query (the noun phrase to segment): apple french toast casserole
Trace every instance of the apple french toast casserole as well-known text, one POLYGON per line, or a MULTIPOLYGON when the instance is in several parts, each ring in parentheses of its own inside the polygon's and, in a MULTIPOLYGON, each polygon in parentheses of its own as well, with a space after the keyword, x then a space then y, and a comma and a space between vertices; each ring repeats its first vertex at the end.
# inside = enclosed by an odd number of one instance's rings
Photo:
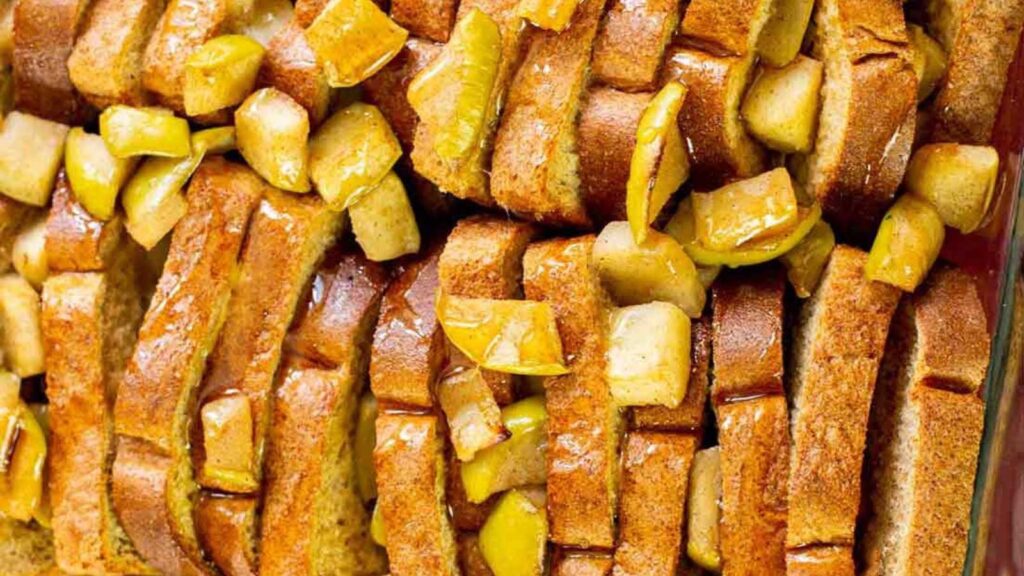
POLYGON ((1 0, 0 0, 0 575, 392 576, 783 575, 958 576, 964 569, 990 359, 990 318, 975 275, 942 258, 946 237, 985 233, 1009 158, 990 143, 1024 20, 1024 0, 1 0))

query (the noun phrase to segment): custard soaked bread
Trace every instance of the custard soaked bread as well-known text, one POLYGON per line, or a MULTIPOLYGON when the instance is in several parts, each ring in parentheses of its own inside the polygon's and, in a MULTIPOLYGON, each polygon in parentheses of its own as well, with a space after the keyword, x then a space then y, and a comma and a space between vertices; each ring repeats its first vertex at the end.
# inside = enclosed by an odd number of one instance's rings
POLYGON ((142 72, 142 81, 145 88, 154 94, 158 103, 179 112, 184 112, 183 96, 186 59, 206 41, 222 33, 227 25, 228 11, 227 0, 170 0, 150 37, 145 51, 142 72))
POLYGON ((196 491, 188 445, 188 424, 207 356, 214 346, 226 316, 231 287, 238 267, 238 257, 250 216, 264 192, 265 186, 251 170, 216 157, 202 162, 188 189, 188 211, 174 230, 164 271, 145 317, 115 405, 115 430, 119 439, 113 467, 113 504, 126 532, 147 562, 161 572, 176 574, 211 574, 215 572, 202 556, 192 516, 192 499, 196 491))
POLYGON ((989 339, 984 312, 972 278, 956 268, 936 269, 920 292, 904 298, 896 314, 879 377, 873 408, 868 453, 871 474, 864 491, 872 514, 862 543, 868 574, 959 574, 963 569, 978 454, 984 422, 984 404, 979 395, 989 361, 989 339))

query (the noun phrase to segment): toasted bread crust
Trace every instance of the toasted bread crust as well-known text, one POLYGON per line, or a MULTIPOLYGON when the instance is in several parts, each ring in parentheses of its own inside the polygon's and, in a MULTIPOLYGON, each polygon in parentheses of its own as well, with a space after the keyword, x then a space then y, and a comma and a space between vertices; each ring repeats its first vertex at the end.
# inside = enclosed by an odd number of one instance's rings
POLYGON ((0 194, 0 273, 4 273, 10 268, 13 244, 22 226, 36 210, 24 204, 0 194))
MULTIPOLYGON (((535 226, 509 220, 483 216, 462 219, 450 234, 439 260, 438 268, 441 290, 448 294, 472 298, 513 299, 521 295, 522 258, 528 244, 536 232, 535 226)), ((515 381, 513 375, 485 370, 482 374, 499 404, 508 404, 514 399, 515 381)))
POLYGON ((574 552, 559 550, 555 555, 552 565, 552 576, 607 576, 612 573, 613 559, 610 555, 602 553, 574 552))
POLYGON ((493 576, 493 573, 485 560, 479 547, 479 539, 477 534, 464 532, 457 535, 457 543, 459 555, 459 562, 462 573, 466 576, 493 576))
POLYGON ((440 244, 428 249, 426 253, 408 262, 386 291, 381 307, 380 317, 374 336, 370 368, 370 381, 373 392, 379 401, 428 408, 434 405, 434 389, 440 368, 445 358, 445 340, 435 312, 435 295, 439 284, 438 269, 440 244))
POLYGON ((271 86, 285 93, 306 109, 312 127, 319 125, 326 117, 331 94, 325 75, 316 60, 316 56, 306 41, 303 29, 293 19, 282 27, 273 37, 267 46, 257 80, 260 86, 271 86))
POLYGON ((835 248, 818 289, 804 307, 794 335, 793 372, 790 381, 794 407, 793 440, 789 489, 789 522, 787 530, 787 548, 792 549, 815 544, 849 545, 853 543, 855 522, 860 502, 860 478, 871 398, 890 322, 900 295, 897 288, 867 280, 863 269, 867 255, 856 249, 841 245, 835 248))
POLYGON ((743 56, 753 51, 756 46, 757 38, 768 16, 769 7, 765 0, 695 0, 687 7, 679 32, 689 40, 707 47, 709 53, 738 56, 743 56))
POLYGON ((115 404, 115 429, 120 438, 113 472, 113 493, 115 508, 133 542, 150 564, 161 571, 188 574, 213 573, 203 560, 192 524, 189 497, 195 489, 189 461, 186 422, 192 409, 205 358, 219 333, 226 311, 231 282, 249 217, 266 186, 248 169, 217 157, 202 162, 188 189, 188 211, 175 228, 163 273, 139 333, 139 338, 115 404))
POLYGON ((363 84, 367 101, 377 106, 390 124, 403 148, 407 152, 413 149, 416 131, 419 121, 416 113, 408 102, 407 92, 410 81, 439 54, 441 49, 440 45, 410 37, 403 49, 386 65, 376 74, 367 79, 363 84))
POLYGON ((609 300, 590 261, 595 236, 590 235, 571 239, 557 239, 531 244, 524 257, 524 286, 527 299, 549 302, 554 309, 565 356, 571 373, 545 381, 547 415, 547 502, 551 540, 564 546, 610 548, 615 545, 615 525, 619 415, 605 378, 609 300))
POLYGON ((228 18, 227 0, 170 0, 151 37, 145 51, 142 80, 145 88, 154 93, 160 103, 178 112, 183 112, 184 69, 188 56, 208 40, 222 33, 228 18))
POLYGON ((15 87, 15 107, 24 112, 66 124, 83 124, 93 113, 75 90, 70 79, 66 63, 72 51, 81 21, 88 6, 88 0, 20 0, 14 3, 13 27, 14 47, 12 69, 15 87))
POLYGON ((118 214, 105 222, 92 216, 75 198, 63 168, 58 174, 51 197, 52 203, 46 222, 46 244, 47 262, 51 271, 64 272, 87 272, 104 270, 125 239, 123 219, 118 214))
POLYGON ((397 576, 413 575, 455 575, 459 573, 454 533, 447 514, 444 490, 444 467, 443 442, 437 418, 429 415, 389 414, 378 415, 376 424, 377 440, 374 456, 378 487, 378 505, 388 537, 388 556, 391 573, 397 576))
POLYGON ((578 165, 575 126, 589 66, 592 45, 604 7, 604 0, 584 0, 576 9, 568 28, 560 33, 537 29, 531 31, 524 58, 510 86, 506 105, 496 137, 492 159, 491 193, 500 206, 523 216, 547 223, 581 227, 590 225, 578 188, 578 165))
POLYGON ((652 96, 650 93, 628 93, 606 87, 590 89, 582 109, 579 124, 579 145, 581 190, 587 210, 595 224, 599 226, 611 221, 626 220, 626 190, 640 119, 652 96))
POLYGON ((615 575, 673 576, 676 572, 680 553, 689 470, 697 444, 695 436, 668 433, 635 431, 628 434, 623 445, 621 498, 619 508, 620 535, 614 558, 615 575))
POLYGON ((652 406, 634 407, 631 411, 631 429, 685 432, 692 432, 699 437, 704 419, 705 407, 709 391, 709 369, 710 365, 712 330, 710 318, 705 316, 698 321, 693 322, 691 326, 691 371, 686 395, 678 407, 673 409, 662 406, 652 406))
POLYGON ((146 43, 155 27, 164 7, 164 0, 95 0, 84 23, 82 31, 67 62, 67 66, 71 81, 86 100, 98 108, 116 104, 139 106, 149 103, 150 98, 142 86, 142 63, 146 43))
POLYGON ((208 552, 213 563, 226 574, 237 576, 253 576, 257 574, 255 556, 251 541, 254 535, 250 531, 256 522, 257 499, 253 497, 225 497, 204 493, 197 500, 195 513, 197 534, 203 549, 208 552))
POLYGON ((330 0, 297 0, 294 4, 294 18, 296 23, 303 28, 307 28, 316 18, 327 4, 330 0))
POLYGON ((680 17, 680 3, 675 0, 655 0, 643 3, 633 3, 626 0, 615 0, 608 9, 601 28, 595 40, 592 66, 595 80, 624 91, 642 91, 655 89, 665 50, 679 23, 680 17))
POLYGON ((934 125, 931 136, 932 141, 941 142, 946 141, 973 144, 985 144, 989 142, 1007 81, 1007 71, 1015 53, 1024 23, 1024 3, 1020 0, 953 2, 935 2, 941 5, 950 5, 950 10, 959 11, 959 27, 945 43, 948 54, 948 64, 943 82, 930 109, 933 113, 934 125))
POLYGON ((839 576, 852 575, 856 573, 851 548, 847 546, 817 546, 809 548, 791 551, 787 555, 787 576, 839 576))
POLYGON ((408 30, 411 35, 428 39, 437 42, 447 42, 455 21, 456 10, 458 6, 458 0, 392 0, 390 8, 391 18, 397 23, 408 30))

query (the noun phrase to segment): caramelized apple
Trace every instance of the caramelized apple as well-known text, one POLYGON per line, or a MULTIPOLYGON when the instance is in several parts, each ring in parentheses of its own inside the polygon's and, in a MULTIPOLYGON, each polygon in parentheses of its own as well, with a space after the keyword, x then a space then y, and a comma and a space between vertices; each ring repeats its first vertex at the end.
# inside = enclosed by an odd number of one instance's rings
POLYGON ((537 27, 560 32, 568 26, 577 7, 581 0, 520 0, 518 8, 518 15, 528 20, 537 27))
POLYGON ((690 474, 688 498, 687 554, 692 560, 705 569, 717 572, 721 571, 721 561, 719 532, 720 504, 722 492, 722 482, 719 447, 714 447, 698 451, 695 455, 690 474))
POLYGON ((805 238, 792 249, 782 256, 781 260, 786 268, 788 278, 798 297, 805 298, 810 296, 818 284, 835 244, 835 236, 830 226, 825 221, 818 221, 805 238))
POLYGON ((773 3, 771 15, 759 35, 757 51, 763 61, 772 66, 777 68, 785 66, 798 56, 809 23, 812 10, 814 6, 814 0, 777 0, 773 3))
POLYGON ((473 460, 462 464, 460 471, 468 500, 475 503, 483 502, 493 494, 515 487, 544 483, 546 479, 546 423, 547 417, 543 396, 533 396, 502 408, 502 423, 511 436, 502 442, 478 452, 473 460))
POLYGON ((205 458, 199 481, 204 486, 231 492, 250 493, 259 487, 253 468, 254 443, 252 438, 253 428, 253 417, 248 397, 242 394, 236 394, 222 397, 208 402, 201 408, 201 418, 203 434, 205 458))
POLYGON ((22 229, 15 240, 12 249, 12 260, 15 270, 37 290, 41 290, 42 286, 48 275, 48 265, 45 247, 46 235, 46 218, 40 218, 22 229))
POLYGON ((747 242, 787 232, 796 224, 798 217, 796 197, 789 174, 784 168, 778 168, 758 176, 729 184, 709 193, 694 192, 692 196, 696 241, 705 248, 718 251, 732 250, 747 242))
POLYGON ((356 477, 359 493, 364 503, 376 498, 375 470, 373 460, 373 452, 376 442, 375 424, 377 413, 377 403, 375 397, 367 392, 360 400, 354 442, 354 457, 356 469, 356 477))
POLYGON ((938 256, 944 240, 944 227, 940 215, 929 202, 906 193, 898 199, 885 215, 879 228, 865 265, 865 273, 870 280, 883 282, 912 293, 925 278, 938 256))
POLYGON ((419 251, 421 238, 413 209, 407 195, 404 185, 394 172, 390 172, 379 184, 354 202, 349 208, 349 215, 355 239, 363 250, 367 258, 374 261, 386 261, 419 251))
POLYGON ((0 514, 13 519, 27 522, 40 513, 43 502, 43 470, 47 449, 44 431, 33 414, 19 397, 19 379, 10 373, 0 372, 0 459, 0 514))
POLYGON ((648 231, 646 241, 639 246, 635 243, 628 222, 611 222, 603 229, 594 245, 593 252, 594 261, 603 283, 619 305, 641 304, 657 300, 675 304, 692 318, 699 317, 704 307, 706 295, 693 262, 678 243, 669 236, 654 230, 648 231))
POLYGON ((174 116, 171 111, 163 108, 149 107, 140 108, 122 105, 114 105, 105 109, 99 119, 100 133, 110 152, 118 158, 143 155, 170 157, 184 157, 189 155, 191 150, 189 125, 185 119, 174 116))
POLYGON ((537 504, 524 494, 517 490, 511 490, 502 497, 491 512, 479 533, 479 548, 486 562, 495 576, 540 576, 544 573, 548 526, 545 506, 537 504))
POLYGON ((631 159, 626 201, 627 215, 636 243, 641 244, 645 241, 649 225, 655 220, 669 198, 689 176, 689 163, 678 124, 677 118, 686 94, 686 88, 679 82, 671 81, 666 84, 650 102, 642 115, 637 129, 636 144, 631 159))
POLYGON ((945 224, 966 234, 975 231, 985 220, 998 178, 999 156, 995 149, 990 146, 977 146, 947 143, 925 145, 916 150, 911 159, 906 172, 904 184, 907 191, 928 201, 934 206, 945 224))
POLYGON ((269 86, 260 90, 249 96, 234 113, 238 150, 254 170, 275 187, 292 192, 307 192, 310 188, 307 165, 309 155, 307 143, 310 129, 307 111, 287 94, 269 86))
POLYGON ((56 175, 61 165, 68 126, 16 111, 6 116, 0 128, 0 193, 20 202, 37 206, 44 206, 48 203, 56 175))
POLYGON ((233 126, 222 126, 202 130, 193 134, 191 139, 193 150, 203 150, 205 154, 223 154, 236 149, 237 144, 236 137, 236 128, 233 126))
POLYGON ((28 281, 17 274, 10 273, 0 277, 0 320, 3 354, 8 368, 16 375, 23 378, 43 373, 45 369, 44 353, 40 322, 40 297, 28 281))
POLYGON ((783 255, 791 250, 808 235, 817 222, 821 221, 821 208, 817 203, 807 208, 799 207, 796 225, 786 233, 748 242, 735 249, 722 251, 708 249, 698 242, 687 244, 685 250, 695 263, 703 267, 722 266, 737 267, 754 265, 770 261, 783 255))
POLYGON ((809 152, 813 146, 820 106, 820 92, 824 74, 824 66, 818 61, 801 55, 783 68, 761 67, 756 79, 748 90, 742 105, 741 112, 749 132, 768 147, 786 153, 809 152))
POLYGON ((292 19, 294 10, 293 3, 289 0, 254 0, 251 14, 239 32, 255 40, 265 47, 269 45, 271 39, 292 19))
POLYGON ((370 528, 371 539, 380 546, 386 546, 387 542, 386 536, 386 532, 379 506, 375 506, 372 513, 370 528))
POLYGON ((464 461, 472 460, 477 452, 501 442, 508 436, 501 421, 500 409, 488 384, 476 366, 460 366, 445 375, 439 382, 437 392, 439 403, 447 419, 452 445, 459 460, 464 461))
POLYGON ((244 35, 230 34, 216 37, 206 42, 186 59, 183 91, 185 112, 190 116, 209 114, 241 103, 253 90, 264 53, 264 48, 256 41, 244 35))
POLYGON ((922 101, 928 98, 935 89, 945 72, 947 61, 947 57, 941 45, 924 31, 920 26, 913 24, 908 24, 908 30, 913 58, 913 66, 918 79, 918 101, 922 101))
POLYGON ((434 136, 433 141, 436 152, 440 157, 453 162, 464 159, 479 142, 498 71, 501 54, 501 36, 498 26, 491 17, 474 7, 456 24, 449 41, 438 56, 411 81, 408 90, 408 101, 419 117, 420 121, 434 136))
POLYGON ((686 394, 690 368, 690 319, 675 305, 663 302, 651 303, 616 309, 611 316, 611 327, 607 357, 607 380, 613 397, 619 406, 661 405, 671 408, 677 407, 686 394))
POLYGON ((306 30, 306 38, 324 71, 331 87, 353 87, 377 72, 401 50, 408 36, 408 32, 393 21, 371 0, 331 0, 306 30))
POLYGON ((76 198, 91 215, 102 220, 109 220, 113 215, 118 194, 137 164, 137 158, 118 158, 110 152, 101 136, 87 133, 80 126, 71 129, 67 136, 65 152, 65 167, 70 184, 76 198))
POLYGON ((562 347, 553 310, 549 303, 523 300, 476 299, 453 296, 441 293, 437 301, 437 316, 449 340, 472 361, 487 369, 517 374, 536 375, 558 375, 568 371, 563 362, 562 347))

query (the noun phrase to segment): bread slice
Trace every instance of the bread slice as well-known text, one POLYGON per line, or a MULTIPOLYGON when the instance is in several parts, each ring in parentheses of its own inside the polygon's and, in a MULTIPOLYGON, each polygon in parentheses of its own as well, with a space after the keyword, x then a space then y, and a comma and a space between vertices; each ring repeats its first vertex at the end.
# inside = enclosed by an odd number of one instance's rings
POLYGON ((789 415, 783 388, 783 305, 785 282, 777 267, 728 273, 716 281, 713 290, 713 349, 714 383, 712 393, 718 423, 721 460, 722 490, 720 532, 723 575, 785 575, 786 571, 787 482, 789 473, 789 415))
POLYGON ((53 574, 55 567, 53 552, 52 532, 34 522, 29 524, 5 518, 0 520, 0 560, 4 568, 4 573, 9 576, 41 576, 53 574))
POLYGON ((408 30, 411 35, 431 40, 437 42, 447 42, 452 29, 455 23, 456 11, 459 4, 458 0, 392 0, 390 7, 391 18, 398 24, 408 30))
POLYGON ((607 576, 612 573, 613 559, 610 554, 597 552, 586 552, 572 551, 559 549, 555 554, 552 564, 551 576, 607 576))
POLYGON ((396 576, 417 575, 458 575, 459 571, 455 535, 448 516, 445 495, 444 439, 437 416, 394 413, 382 413, 377 417, 376 428, 377 442, 374 457, 378 488, 377 506, 383 520, 388 542, 387 550, 391 574, 396 576))
MULTIPOLYGON (((483 216, 476 216, 461 220, 449 235, 438 265, 440 288, 447 294, 471 298, 514 299, 522 296, 522 257, 530 241, 536 233, 535 226, 506 219, 483 216)), ((504 405, 514 401, 515 381, 511 374, 483 370, 482 374, 498 404, 504 405)))
POLYGON ((47 262, 51 271, 68 272, 86 272, 103 271, 110 265, 112 258, 124 250, 126 238, 123 218, 116 213, 110 220, 102 221, 92 216, 76 199, 63 168, 57 175, 46 223, 46 244, 47 262))
POLYGON ((238 256, 250 216, 267 186, 249 169, 216 157, 204 161, 197 170, 187 192, 188 210, 173 232, 168 257, 155 294, 141 326, 138 340, 115 405, 115 429, 119 438, 113 469, 113 503, 127 533, 149 564, 163 572, 190 574, 213 574, 213 570, 203 561, 192 517, 192 497, 196 490, 188 448, 188 427, 207 354, 214 345, 226 315, 231 286, 236 276, 238 256))
POLYGON ((680 555, 689 470, 698 442, 694 435, 657 432, 633 431, 626 436, 623 447, 621 496, 619 506, 620 535, 614 558, 614 574, 629 575, 671 576, 676 574, 680 555))
POLYGON ((700 438, 703 425, 709 389, 709 373, 711 354, 712 331, 710 317, 706 315, 691 324, 691 368, 686 395, 677 408, 670 408, 663 406, 647 406, 635 407, 630 410, 630 428, 636 430, 654 430, 670 432, 689 432, 700 438))
POLYGON ((406 153, 412 150, 419 120, 417 115, 408 102, 407 95, 409 84, 416 75, 423 69, 440 53, 441 45, 411 37, 401 51, 376 74, 365 80, 362 85, 367 101, 377 106, 388 121, 406 153))
POLYGON ((457 535, 457 543, 460 568, 464 576, 493 576, 493 573, 485 560, 479 547, 479 540, 477 534, 470 532, 462 532, 457 535))
POLYGON ((307 110, 311 127, 319 125, 326 117, 331 97, 331 91, 325 76, 305 38, 304 31, 293 19, 283 26, 273 37, 267 46, 258 76, 258 84, 262 86, 271 86, 287 94, 307 110))
POLYGON ((143 55, 148 41, 164 8, 164 0, 95 0, 84 23, 82 31, 67 62, 67 66, 71 81, 86 100, 99 109, 114 104, 123 104, 137 106, 147 104, 150 99, 142 85, 142 73, 143 55))
POLYGON ((72 51, 80 26, 89 4, 89 0, 19 0, 14 3, 13 28, 14 48, 13 53, 14 105, 18 110, 65 124, 83 124, 93 113, 75 90, 69 76, 66 62, 72 51))
MULTIPOLYGON (((486 206, 494 206, 494 200, 491 196, 488 171, 495 134, 505 97, 519 62, 527 28, 517 12, 518 2, 514 0, 468 0, 460 4, 459 11, 460 18, 472 9, 478 9, 492 17, 497 24, 501 35, 501 59, 485 111, 479 144, 473 147, 467 158, 455 163, 439 156, 435 150, 435 134, 425 125, 418 125, 410 158, 417 171, 444 191, 457 197, 470 200, 486 206)), ((406 0, 406 4, 419 3, 419 0, 406 0)), ((392 12, 396 9, 393 3, 392 12)))
POLYGON ((31 221, 31 215, 37 211, 27 205, 0 194, 0 274, 10 270, 13 245, 22 227, 26 222, 31 221))
POLYGON ((923 290, 905 298, 900 305, 886 349, 873 406, 868 456, 872 469, 865 492, 871 499, 871 513, 863 544, 869 574, 959 573, 963 570, 978 453, 984 424, 984 404, 978 393, 985 377, 989 356, 989 338, 984 311, 971 276, 952 267, 934 270, 923 290))
POLYGON ((569 373, 545 380, 547 419, 547 505, 551 541, 564 546, 612 549, 615 544, 615 517, 617 505, 618 457, 620 417, 605 378, 610 300, 602 287, 591 257, 595 236, 589 235, 570 239, 557 239, 531 244, 524 257, 524 286, 527 299, 549 302, 554 309, 569 373))
POLYGON ((734 177, 751 177, 765 169, 765 153, 761 145, 747 134, 740 117, 739 106, 752 72, 758 36, 770 16, 772 3, 768 0, 729 0, 725 2, 713 0, 694 0, 687 8, 680 29, 683 44, 669 51, 663 77, 667 80, 678 80, 688 86, 688 96, 679 116, 680 130, 688 145, 695 182, 702 187, 715 187, 734 177))
POLYGON ((788 386, 792 397, 792 443, 789 488, 789 515, 786 544, 790 553, 789 562, 798 561, 802 548, 817 545, 846 546, 846 556, 854 540, 854 529, 860 502, 860 479, 871 400, 890 322, 900 296, 899 290, 891 286, 867 280, 864 271, 867 254, 842 244, 834 249, 817 290, 804 304, 794 334, 788 386))
POLYGON ((816 15, 817 37, 815 44, 815 55, 825 63, 825 80, 822 90, 822 105, 814 150, 807 160, 807 188, 821 204, 826 218, 838 231, 862 240, 870 238, 902 179, 913 141, 917 82, 912 68, 901 4, 893 0, 827 0, 818 4, 816 15))
POLYGON ((802 550, 789 552, 787 556, 787 576, 822 576, 851 575, 855 573, 855 566, 849 546, 814 546, 802 550))
POLYGON ((430 247, 421 255, 407 261, 385 293, 381 307, 380 316, 374 335, 370 367, 370 382, 373 393, 379 401, 424 408, 434 406, 434 390, 440 368, 446 356, 445 339, 435 312, 435 296, 439 284, 438 263, 442 245, 438 243, 430 247))
MULTIPOLYGON (((253 419, 254 471, 258 482, 261 478, 264 452, 272 413, 273 385, 281 355, 283 341, 299 301, 314 270, 342 226, 342 214, 329 210, 317 196, 292 194, 270 189, 254 213, 240 261, 239 276, 234 285, 226 321, 217 344, 208 361, 206 374, 198 395, 198 407, 228 394, 241 393, 248 397, 253 419)), ((196 519, 200 532, 211 532, 203 527, 209 514, 218 521, 232 514, 216 509, 222 506, 236 511, 238 537, 225 540, 205 539, 206 549, 212 559, 225 573, 235 574, 229 569, 256 555, 255 525, 244 525, 246 518, 255 521, 255 509, 259 498, 241 498, 253 506, 253 514, 239 514, 231 494, 209 500, 197 511, 196 519), (242 550, 234 545, 237 541, 247 544, 242 550), (245 543, 244 534, 252 534, 252 539, 245 543)), ((209 490, 235 490, 206 477, 202 472, 205 463, 204 436, 199 418, 193 418, 192 461, 199 484, 209 490)), ((221 525, 219 532, 224 533, 228 527, 221 525)), ((257 573, 253 565, 249 573, 257 573)))
POLYGON ((1024 23, 1024 4, 1021 0, 987 1, 930 0, 926 5, 929 18, 929 29, 944 46, 948 55, 946 75, 931 106, 934 124, 931 136, 932 141, 972 144, 987 144, 990 139, 1007 81, 1007 72, 1015 53, 1024 23))
POLYGON ((657 82, 666 48, 675 32, 680 21, 680 3, 675 0, 658 0, 642 3, 636 3, 629 0, 614 0, 610 6, 595 40, 592 66, 594 80, 618 89, 628 91, 649 91, 657 88, 657 82))
POLYGON ((222 33, 228 22, 227 0, 170 0, 146 46, 142 74, 143 86, 154 94, 159 103, 180 113, 184 113, 184 102, 183 97, 185 64, 188 56, 208 40, 222 33))
POLYGON ((653 95, 649 92, 629 93, 606 87, 590 89, 583 105, 579 123, 579 154, 581 191, 587 211, 596 226, 601 226, 611 221, 626 220, 626 191, 639 122, 653 95))
POLYGON ((590 224, 580 193, 576 122, 587 80, 592 46, 604 7, 604 0, 583 0, 576 9, 568 27, 561 33, 538 29, 532 29, 526 43, 526 53, 509 89, 506 106, 495 140, 491 172, 491 193, 501 207, 524 217, 550 224, 583 227, 590 224))

